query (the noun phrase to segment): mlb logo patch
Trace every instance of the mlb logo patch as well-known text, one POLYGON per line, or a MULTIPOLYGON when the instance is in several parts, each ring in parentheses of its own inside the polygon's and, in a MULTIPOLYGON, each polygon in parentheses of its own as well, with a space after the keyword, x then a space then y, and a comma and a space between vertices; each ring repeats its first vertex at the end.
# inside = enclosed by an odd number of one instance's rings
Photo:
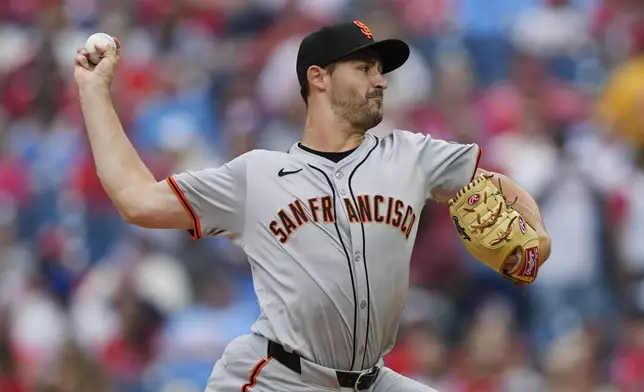
POLYGON ((520 276, 527 277, 536 278, 538 268, 539 250, 537 246, 532 248, 526 248, 524 251, 524 256, 523 271, 520 272, 520 276))

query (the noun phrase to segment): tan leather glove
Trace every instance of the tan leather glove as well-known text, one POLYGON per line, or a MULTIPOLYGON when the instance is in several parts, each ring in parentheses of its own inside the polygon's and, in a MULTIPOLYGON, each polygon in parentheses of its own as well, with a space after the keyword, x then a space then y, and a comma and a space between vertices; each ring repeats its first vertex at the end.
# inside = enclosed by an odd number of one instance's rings
POLYGON ((501 189, 494 184, 489 176, 482 174, 461 190, 449 202, 449 213, 463 244, 474 257, 496 271, 504 277, 518 284, 530 284, 536 279, 539 266, 539 239, 537 233, 525 220, 519 212, 515 210, 502 194, 501 189))

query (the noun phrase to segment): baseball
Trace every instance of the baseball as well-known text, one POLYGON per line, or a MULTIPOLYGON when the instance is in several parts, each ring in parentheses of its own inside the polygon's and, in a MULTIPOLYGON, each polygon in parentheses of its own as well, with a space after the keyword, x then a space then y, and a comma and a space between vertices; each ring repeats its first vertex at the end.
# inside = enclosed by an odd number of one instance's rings
POLYGON ((95 46, 98 45, 106 45, 112 50, 116 51, 117 47, 115 40, 109 35, 104 33, 95 33, 90 36, 87 40, 85 44, 85 48, 89 53, 89 61, 93 64, 98 64, 100 60, 99 54, 97 52, 95 46))

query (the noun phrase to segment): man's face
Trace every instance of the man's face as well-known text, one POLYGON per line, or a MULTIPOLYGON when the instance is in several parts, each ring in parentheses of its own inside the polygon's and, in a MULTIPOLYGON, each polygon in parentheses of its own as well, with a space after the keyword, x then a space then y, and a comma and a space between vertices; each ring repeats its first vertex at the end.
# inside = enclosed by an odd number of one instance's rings
POLYGON ((388 86, 382 74, 382 65, 374 53, 365 52, 336 63, 331 74, 328 95, 332 108, 337 116, 366 131, 378 125, 383 120, 383 108, 384 90, 388 86))

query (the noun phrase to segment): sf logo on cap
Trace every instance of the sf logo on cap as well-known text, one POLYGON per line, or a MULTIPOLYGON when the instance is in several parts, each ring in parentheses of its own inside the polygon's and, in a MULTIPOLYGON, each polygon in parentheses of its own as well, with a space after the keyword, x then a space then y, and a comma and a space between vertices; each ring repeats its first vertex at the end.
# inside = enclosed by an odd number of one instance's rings
POLYGON ((362 33, 367 37, 371 39, 373 36, 368 26, 367 26, 362 22, 358 21, 354 21, 353 23, 360 28, 362 33))

